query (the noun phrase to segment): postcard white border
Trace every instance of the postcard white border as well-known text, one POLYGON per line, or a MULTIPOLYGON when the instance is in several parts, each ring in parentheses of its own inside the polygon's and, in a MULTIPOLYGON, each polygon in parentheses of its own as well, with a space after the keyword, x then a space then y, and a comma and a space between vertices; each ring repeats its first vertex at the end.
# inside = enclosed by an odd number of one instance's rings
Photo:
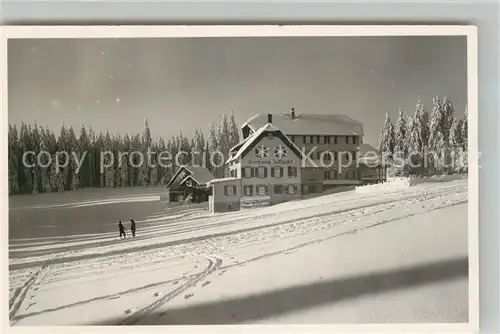
MULTIPOLYGON (((0 28, 0 68, 1 82, 0 99, 2 103, 2 133, 6 133, 8 128, 7 105, 7 70, 7 40, 21 38, 143 38, 227 37, 344 36, 407 36, 411 35, 428 36, 467 36, 467 55, 469 131, 469 152, 479 152, 478 139, 478 60, 477 27, 468 25, 345 25, 220 25, 205 26, 201 25, 139 26, 4 26, 0 28)), ((284 333, 359 333, 363 332, 380 333, 477 333, 479 329, 479 248, 478 230, 479 226, 478 154, 469 154, 468 246, 469 250, 469 324, 393 324, 333 325, 282 325, 181 326, 134 326, 124 327, 102 326, 53 326, 9 327, 8 298, 2 298, 2 332, 25 333, 140 333, 148 332, 202 333, 284 333)), ((7 136, 3 135, 1 139, 1 164, 0 191, 2 219, 2 245, 6 247, 2 253, 2 295, 8 291, 8 215, 8 149, 7 136)))

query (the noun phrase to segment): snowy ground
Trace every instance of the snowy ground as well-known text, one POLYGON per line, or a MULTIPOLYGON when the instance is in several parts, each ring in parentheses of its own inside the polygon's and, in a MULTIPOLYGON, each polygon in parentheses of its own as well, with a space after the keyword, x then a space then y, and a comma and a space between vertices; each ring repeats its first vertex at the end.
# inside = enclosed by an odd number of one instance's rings
POLYGON ((346 192, 268 207, 237 212, 211 215, 202 207, 183 210, 168 209, 137 221, 139 235, 134 239, 117 240, 117 232, 36 238, 11 238, 9 246, 10 292, 10 309, 11 325, 107 325, 292 323, 468 322, 467 204, 467 179, 451 182, 422 184, 408 188, 397 188, 377 193, 346 192))

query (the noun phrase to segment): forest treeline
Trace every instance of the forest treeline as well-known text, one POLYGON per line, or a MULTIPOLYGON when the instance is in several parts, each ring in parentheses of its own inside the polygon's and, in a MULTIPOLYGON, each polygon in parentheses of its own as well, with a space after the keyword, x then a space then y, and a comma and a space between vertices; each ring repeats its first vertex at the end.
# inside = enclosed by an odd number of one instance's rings
POLYGON ((378 149, 388 163, 393 165, 392 172, 397 176, 406 176, 410 175, 423 176, 463 173, 467 172, 468 132, 468 108, 466 104, 463 117, 455 117, 455 106, 448 97, 444 97, 442 101, 437 95, 433 100, 432 111, 429 113, 419 98, 412 115, 406 116, 402 110, 398 109, 398 119, 394 125, 388 113, 381 131, 378 149))
MULTIPOLYGON (((200 128, 191 138, 180 133, 167 140, 161 137, 156 141, 152 140, 151 131, 147 121, 145 119, 143 133, 132 135, 110 134, 109 131, 97 133, 82 126, 77 134, 73 128, 63 126, 57 135, 50 129, 36 124, 31 125, 22 123, 19 130, 15 125, 9 125, 8 136, 8 154, 9 194, 41 193, 69 191, 92 187, 103 188, 145 186, 153 186, 167 183, 179 165, 190 163, 201 165, 204 159, 208 158, 212 152, 221 152, 224 157, 228 156, 230 148, 239 142, 239 132, 232 113, 224 116, 219 124, 212 123, 209 128, 208 139, 200 128), (160 152, 168 152, 168 157, 173 157, 171 163, 157 160, 162 157, 160 152), (148 151, 152 159, 151 163, 140 163, 140 159, 148 157, 148 151), (186 152, 200 152, 197 154, 179 154, 177 162, 175 158, 179 151, 186 152), (140 154, 128 156, 120 152, 140 152, 140 154), (69 159, 64 161, 66 156, 57 152, 66 152, 69 159), (101 164, 101 152, 105 160, 101 164), (112 152, 112 154, 106 154, 102 152, 112 152)), ((213 165, 209 163, 205 164, 216 177, 222 177, 224 173, 221 162, 215 161, 213 165)), ((215 160, 222 159, 219 155, 213 155, 215 160)))
MULTIPOLYGON (((239 129, 232 114, 224 115, 220 123, 210 125, 207 139, 202 129, 197 129, 191 138, 180 133, 167 140, 161 137, 156 141, 152 140, 151 131, 145 119, 143 132, 133 135, 110 134, 109 131, 96 133, 90 128, 81 127, 77 135, 72 127, 63 126, 57 135, 50 129, 36 124, 31 125, 22 123, 18 131, 16 125, 9 125, 8 136, 8 160, 9 194, 41 193, 69 191, 92 187, 103 188, 145 186, 153 186, 167 183, 179 166, 188 163, 206 166, 216 178, 224 177, 223 160, 229 157, 230 148, 240 142, 239 129), (143 157, 152 156, 152 163, 140 163, 140 156, 119 155, 123 152, 141 152, 143 157), (168 152, 169 157, 179 157, 167 165, 158 160, 161 156, 160 152, 168 152), (64 156, 58 156, 58 152, 67 152, 68 161, 60 161, 64 156), (180 152, 199 152, 196 154, 187 154, 177 155, 180 152), (102 163, 101 158, 103 152, 112 152, 106 155, 102 163), (59 160, 59 166, 56 162, 56 155, 59 160), (26 156, 25 152, 34 152, 26 156)), ((424 176, 467 172, 468 111, 466 105, 464 117, 456 117, 453 103, 445 96, 442 102, 439 97, 434 97, 430 114, 418 98, 414 114, 406 116, 400 108, 398 118, 394 125, 388 113, 381 131, 378 149, 383 155, 385 160, 394 166, 390 169, 395 175, 404 176, 411 175, 424 176), (426 156, 421 155, 424 151, 430 153, 426 156)))

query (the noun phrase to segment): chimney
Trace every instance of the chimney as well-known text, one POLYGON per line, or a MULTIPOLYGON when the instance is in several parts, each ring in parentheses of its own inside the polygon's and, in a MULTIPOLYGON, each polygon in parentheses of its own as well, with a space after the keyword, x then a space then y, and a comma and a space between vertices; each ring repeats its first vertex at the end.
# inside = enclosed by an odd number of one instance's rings
POLYGON ((290 115, 291 115, 291 119, 295 119, 296 116, 294 108, 291 108, 290 115))
POLYGON ((272 123, 272 114, 268 114, 268 123, 272 123))

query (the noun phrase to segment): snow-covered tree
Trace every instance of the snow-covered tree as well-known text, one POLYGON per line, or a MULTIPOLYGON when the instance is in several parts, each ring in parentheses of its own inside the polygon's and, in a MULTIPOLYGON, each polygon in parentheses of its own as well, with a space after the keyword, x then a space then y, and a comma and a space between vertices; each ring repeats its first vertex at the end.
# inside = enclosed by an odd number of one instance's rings
POLYGON ((67 133, 68 137, 68 142, 67 140, 69 150, 67 151, 70 156, 70 163, 69 168, 70 174, 68 175, 68 179, 70 190, 74 191, 79 189, 80 185, 80 177, 79 173, 81 172, 78 168, 78 161, 80 161, 82 154, 80 151, 78 143, 73 127, 70 127, 67 133))
POLYGON ((29 167, 35 163, 35 158, 31 154, 26 156, 23 160, 23 154, 33 150, 31 143, 31 130, 26 124, 22 123, 21 125, 19 142, 20 144, 20 157, 19 155, 20 163, 20 172, 18 175, 20 181, 21 189, 22 193, 31 193, 33 190, 33 167, 29 167))
POLYGON ((429 167, 432 174, 436 173, 442 164, 443 164, 441 160, 443 140, 444 140, 443 124, 445 124, 445 119, 441 104, 439 97, 433 97, 433 105, 430 122, 429 129, 429 138, 428 142, 429 156, 429 167))
POLYGON ((149 185, 152 186, 156 186, 158 183, 159 171, 158 158, 159 148, 158 150, 158 145, 156 143, 152 145, 151 150, 154 154, 152 154, 151 159, 150 174, 149 185))
POLYGON ((9 125, 8 138, 8 165, 9 187, 9 194, 19 193, 19 180, 18 176, 19 168, 19 163, 20 159, 18 157, 19 151, 19 147, 17 129, 15 125, 13 126, 9 125))
POLYGON ((167 177, 169 161, 168 162, 169 155, 166 153, 161 153, 163 152, 167 152, 167 147, 165 141, 162 137, 160 137, 158 143, 158 153, 157 157, 158 165, 158 183, 161 184, 166 184, 168 181, 167 177))
MULTIPOLYGON (((45 193, 46 192, 51 192, 52 188, 50 184, 50 160, 49 162, 50 155, 47 155, 47 153, 42 153, 39 157, 40 179, 40 190, 45 193)), ((40 152, 48 152, 50 153, 49 149, 49 145, 47 136, 47 132, 41 127, 40 132, 40 152)))
POLYGON ((445 96, 443 102, 442 106, 443 118, 442 128, 445 140, 448 141, 449 139, 449 134, 450 130, 454 117, 454 107, 453 105, 447 96, 445 96))
POLYGON ((143 133, 141 139, 141 152, 144 158, 143 164, 138 169, 139 174, 138 177, 138 185, 143 186, 148 186, 150 179, 150 167, 151 161, 149 161, 148 157, 151 156, 148 152, 151 152, 151 148, 152 144, 151 134, 147 119, 144 119, 144 128, 143 133))
POLYGON ((195 134, 191 141, 191 150, 193 153, 191 160, 192 163, 197 166, 203 166, 204 154, 205 146, 205 142, 203 134, 204 133, 200 130, 195 130, 195 134))
POLYGON ((72 157, 68 154, 71 150, 70 145, 68 142, 68 133, 63 123, 61 130, 60 135, 58 139, 58 151, 62 153, 67 151, 68 155, 60 154, 58 158, 60 162, 60 165, 65 166, 60 168, 62 186, 64 190, 71 190, 70 162, 66 160, 72 157))
POLYGON ((229 147, 231 148, 238 144, 240 140, 239 133, 239 128, 236 123, 233 110, 231 111, 229 119, 229 128, 230 132, 229 137, 229 147))
MULTIPOLYGON (((111 164, 113 157, 109 154, 104 154, 103 158, 103 166, 111 166, 109 167, 103 167, 104 171, 102 177, 103 177, 104 187, 111 188, 115 186, 114 182, 115 178, 115 170, 114 165, 111 164)), ((106 132, 103 144, 103 151, 106 152, 112 151, 112 140, 108 130, 106 132)))
POLYGON ((408 162, 412 164, 411 169, 408 171, 413 174, 415 173, 422 175, 425 171, 423 154, 428 141, 428 116, 423 105, 421 103, 419 98, 413 117, 409 119, 407 123, 406 144, 408 151, 408 162))
POLYGON ((395 134, 394 127, 392 123, 391 119, 388 113, 386 115, 384 125, 380 132, 380 139, 378 148, 381 153, 386 160, 391 160, 394 152, 395 144, 395 134))
POLYGON ((452 124, 450 128, 449 138, 449 142, 452 147, 456 147, 457 146, 462 145, 463 142, 461 136, 461 132, 460 125, 461 127, 461 122, 458 118, 454 118, 452 124))
MULTIPOLYGON (((218 129, 218 135, 219 149, 222 154, 224 158, 224 161, 228 159, 231 146, 230 140, 231 136, 232 130, 230 127, 229 122, 227 115, 224 114, 221 122, 218 129)), ((224 170, 222 170, 222 173, 224 173, 224 170)), ((221 175, 222 178, 225 175, 221 175)))
MULTIPOLYGON (((56 164, 54 163, 53 162, 49 168, 50 182, 50 184, 53 192, 60 192, 64 191, 63 173, 63 169, 61 168, 57 168, 56 164)), ((55 161, 56 157, 56 154, 52 154, 52 161, 55 161)))
POLYGON ((440 140, 440 134, 444 135, 443 126, 446 122, 440 101, 438 97, 433 97, 433 105, 429 129, 430 133, 429 134, 429 141, 428 146, 431 151, 436 149, 438 145, 438 141, 440 140))
POLYGON ((398 111, 398 119, 395 126, 395 132, 394 139, 395 137, 394 153, 397 153, 401 158, 405 158, 407 153, 407 147, 405 143, 406 134, 407 130, 407 126, 404 114, 401 108, 398 111))
POLYGON ((406 123, 406 131, 405 136, 404 145, 407 151, 407 154, 413 149, 414 141, 415 124, 414 119, 412 116, 408 116, 406 123))
POLYGON ((460 173, 464 166, 462 159, 464 157, 463 153, 463 142, 461 136, 461 120, 454 118, 450 129, 449 140, 450 153, 451 167, 451 172, 456 173, 460 173))
POLYGON ((465 113, 461 123, 461 127, 460 129, 462 142, 464 150, 467 151, 468 149, 468 107, 466 104, 465 109, 465 113))
POLYGON ((79 174, 80 179, 79 180, 80 187, 84 188, 85 187, 89 187, 93 185, 90 182, 91 178, 90 176, 92 172, 91 163, 91 158, 89 157, 90 153, 90 140, 84 125, 82 125, 80 130, 80 134, 77 145, 78 145, 78 149, 81 155, 82 155, 86 152, 85 158, 80 169, 79 174))
POLYGON ((130 186, 135 186, 140 185, 140 166, 141 159, 139 154, 133 152, 140 152, 141 148, 141 144, 140 135, 138 134, 132 138, 130 145, 129 158, 129 176, 130 186))
POLYGON ((418 134, 417 147, 421 152, 427 147, 429 139, 429 116, 424 106, 419 99, 416 106, 415 115, 415 126, 418 134))
POLYGON ((220 152, 219 145, 219 139, 216 128, 214 123, 211 123, 209 131, 209 159, 207 159, 207 166, 212 173, 213 173, 215 177, 221 177, 220 171, 221 159, 220 155, 216 152, 220 152))

